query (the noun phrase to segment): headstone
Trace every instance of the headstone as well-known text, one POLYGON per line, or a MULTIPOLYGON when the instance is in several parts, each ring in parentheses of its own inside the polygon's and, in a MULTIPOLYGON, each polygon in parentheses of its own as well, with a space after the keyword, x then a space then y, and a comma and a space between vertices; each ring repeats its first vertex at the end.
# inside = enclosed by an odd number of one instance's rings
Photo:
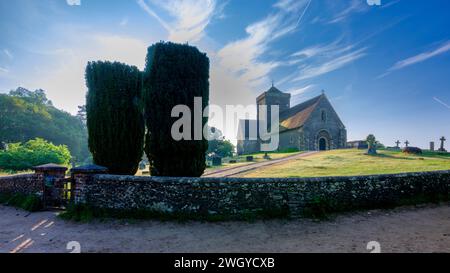
POLYGON ((234 164, 238 162, 235 160, 229 160, 230 165, 231 164, 234 164))
POLYGON ((271 159, 267 152, 266 152, 263 158, 266 160, 270 160, 271 159))
POLYGON ((146 166, 145 162, 141 161, 139 164, 139 169, 141 170, 145 170, 146 166))
POLYGON ((253 156, 247 156, 246 159, 247 162, 250 162, 254 160, 253 156))
POLYGON ((409 147, 407 146, 411 143, 407 140, 403 143, 405 143, 405 147, 409 147))
POLYGON ((400 148, 400 146, 398 146, 402 143, 398 140, 394 143, 396 143, 396 148, 400 148))
POLYGON ((222 158, 219 156, 216 156, 212 157, 212 165, 214 166, 218 166, 222 165, 222 158))
POLYGON ((446 149, 444 147, 444 143, 446 140, 447 139, 443 136, 440 140, 441 141, 441 145, 439 151, 442 152, 446 152, 446 149))
POLYGON ((435 151, 435 142, 431 141, 433 142, 430 142, 430 151, 435 151))

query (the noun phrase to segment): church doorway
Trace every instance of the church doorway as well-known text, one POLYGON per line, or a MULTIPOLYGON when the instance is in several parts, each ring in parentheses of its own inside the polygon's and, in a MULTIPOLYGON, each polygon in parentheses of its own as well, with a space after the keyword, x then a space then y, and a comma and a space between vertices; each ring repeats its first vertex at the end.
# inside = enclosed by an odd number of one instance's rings
POLYGON ((327 142, 325 138, 320 138, 319 141, 319 151, 323 151, 328 150, 327 147, 327 142))

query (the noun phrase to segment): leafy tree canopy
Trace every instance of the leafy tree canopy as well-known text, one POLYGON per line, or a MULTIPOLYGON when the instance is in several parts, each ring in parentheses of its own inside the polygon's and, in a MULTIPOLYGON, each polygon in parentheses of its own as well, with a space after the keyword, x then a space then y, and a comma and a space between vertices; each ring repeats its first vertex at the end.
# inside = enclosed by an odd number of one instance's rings
POLYGON ((36 138, 43 138, 57 145, 66 144, 78 163, 86 160, 89 156, 89 152, 87 146, 87 130, 81 119, 54 107, 49 99, 48 100, 43 90, 30 91, 24 88, 19 87, 8 94, 0 94, 0 141, 5 143, 24 142, 36 138))
POLYGON ((71 155, 69 150, 66 145, 59 145, 57 146, 43 139, 38 138, 30 140, 23 144, 21 143, 15 143, 9 144, 7 150, 0 150, 0 170, 17 171, 28 170, 35 166, 51 163, 59 164, 68 166, 71 159, 71 155))

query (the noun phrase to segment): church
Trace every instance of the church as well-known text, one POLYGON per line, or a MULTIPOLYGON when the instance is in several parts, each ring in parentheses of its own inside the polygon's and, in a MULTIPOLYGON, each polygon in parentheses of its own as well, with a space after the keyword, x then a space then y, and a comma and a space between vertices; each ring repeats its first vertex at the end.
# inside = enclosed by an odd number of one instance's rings
MULTIPOLYGON (((312 151, 327 150, 345 148, 347 141, 347 133, 346 128, 331 104, 324 92, 320 95, 297 105, 290 107, 291 94, 282 92, 274 86, 256 98, 257 112, 259 117, 259 109, 261 105, 267 105, 268 110, 266 114, 270 115, 270 105, 279 105, 279 140, 278 151, 289 150, 293 149, 301 151, 312 151)), ((256 137, 249 137, 250 128, 257 128, 258 124, 257 120, 240 120, 238 131, 237 154, 246 154, 260 152, 261 141, 256 137)))

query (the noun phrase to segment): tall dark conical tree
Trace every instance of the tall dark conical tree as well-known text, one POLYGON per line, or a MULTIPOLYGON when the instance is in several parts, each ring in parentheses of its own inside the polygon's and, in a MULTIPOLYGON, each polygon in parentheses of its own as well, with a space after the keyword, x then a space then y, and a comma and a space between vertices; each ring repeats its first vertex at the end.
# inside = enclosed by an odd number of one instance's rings
MULTIPOLYGON (((160 42, 149 47, 143 79, 143 91, 147 129, 145 150, 151 166, 151 174, 157 176, 176 176, 197 177, 202 175, 205 169, 205 155, 208 145, 207 141, 201 133, 200 140, 194 140, 194 97, 201 97, 202 110, 209 104, 209 60, 205 53, 201 53, 196 47, 171 43, 160 42), (190 140, 183 139, 176 141, 171 134, 172 126, 180 117, 171 117, 172 108, 177 105, 187 105, 191 112, 191 129, 190 140)), ((202 118, 201 122, 202 128, 207 122, 207 118, 202 118)))
POLYGON ((143 155, 143 151, 145 128, 145 122, 143 116, 143 105, 141 101, 142 81, 142 74, 137 67, 131 66, 116 62, 102 62, 89 62, 86 69, 86 83, 88 88, 86 108, 87 114, 87 122, 89 141, 89 148, 93 156, 94 163, 103 166, 107 167, 112 174, 121 174, 134 175, 138 169, 138 165, 143 155))

